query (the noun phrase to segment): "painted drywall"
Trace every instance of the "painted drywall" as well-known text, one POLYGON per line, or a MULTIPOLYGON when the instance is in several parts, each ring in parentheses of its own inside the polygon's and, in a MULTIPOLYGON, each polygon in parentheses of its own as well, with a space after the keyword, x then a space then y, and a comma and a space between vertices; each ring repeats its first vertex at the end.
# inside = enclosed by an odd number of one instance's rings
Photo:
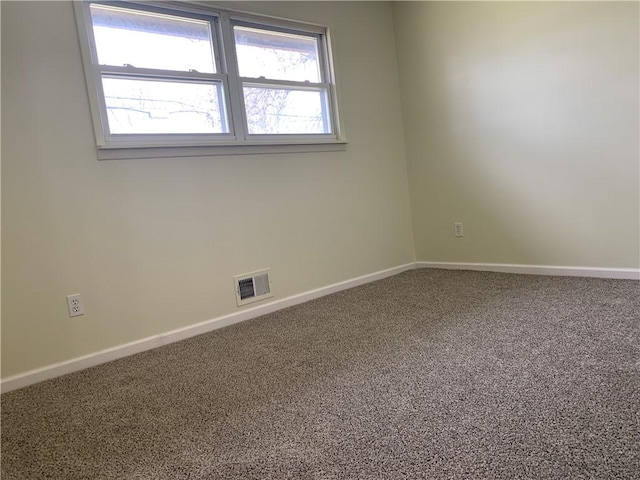
POLYGON ((639 2, 394 2, 393 8, 417 260, 426 261, 504 263, 619 268, 638 268, 640 264, 639 125, 639 2), (453 222, 464 222, 464 238, 455 238, 453 222))
POLYGON ((390 4, 373 2, 336 3, 288 2, 232 3, 235 7, 329 26, 333 42, 341 112, 349 142, 347 152, 201 158, 97 161, 72 2, 2 2, 2 363, 3 378, 235 312, 232 276, 270 266, 275 300, 415 260, 390 4), (83 295, 86 315, 69 319, 64 296, 79 292, 83 295))

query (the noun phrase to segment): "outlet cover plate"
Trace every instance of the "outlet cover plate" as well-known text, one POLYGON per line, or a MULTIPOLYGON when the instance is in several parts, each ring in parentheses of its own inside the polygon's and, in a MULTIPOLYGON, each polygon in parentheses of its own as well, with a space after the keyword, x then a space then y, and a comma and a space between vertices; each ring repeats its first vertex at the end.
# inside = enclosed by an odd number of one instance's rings
POLYGON ((69 315, 71 317, 79 316, 84 314, 84 307, 82 299, 81 294, 77 293, 79 294, 74 294, 66 296, 69 315))

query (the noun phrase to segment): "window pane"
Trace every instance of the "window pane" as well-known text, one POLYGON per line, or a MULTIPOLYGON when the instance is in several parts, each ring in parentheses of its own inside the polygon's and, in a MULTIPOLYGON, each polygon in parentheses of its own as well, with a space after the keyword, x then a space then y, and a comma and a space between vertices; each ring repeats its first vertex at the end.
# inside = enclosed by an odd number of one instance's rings
POLYGON ((242 26, 235 26, 234 31, 240 76, 254 78, 264 77, 268 79, 297 81, 322 82, 318 57, 317 38, 313 36, 298 35, 246 27, 242 26))
POLYGON ((194 70, 205 73, 215 73, 215 67, 209 21, 173 16, 143 11, 139 11, 104 5, 91 4, 91 14, 99 64, 121 66, 128 64, 138 68, 145 68, 184 71, 194 70))
POLYGON ((331 133, 331 127, 326 104, 327 92, 322 90, 297 90, 292 88, 249 86, 245 85, 243 89, 249 134, 324 134, 331 133))
POLYGON ((176 81, 166 81, 131 79, 111 77, 103 77, 103 86, 106 103, 110 133, 115 134, 213 133, 224 133, 228 132, 224 110, 223 89, 221 84, 211 83, 192 83, 176 81))

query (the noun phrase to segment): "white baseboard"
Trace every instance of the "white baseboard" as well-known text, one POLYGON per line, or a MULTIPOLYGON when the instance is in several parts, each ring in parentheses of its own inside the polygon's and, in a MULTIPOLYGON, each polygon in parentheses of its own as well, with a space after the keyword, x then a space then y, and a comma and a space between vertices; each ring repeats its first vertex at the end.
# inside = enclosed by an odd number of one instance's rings
POLYGON ((4 393, 67 374, 165 345, 280 310, 340 291, 382 279, 415 268, 435 268, 459 270, 467 270, 559 276, 572 276, 640 280, 640 269, 632 269, 573 267, 503 264, 433 262, 415 262, 355 278, 243 310, 186 327, 160 334, 77 358, 6 378, 0 381, 0 391, 4 393))
POLYGON ((553 266, 506 264, 472 263, 438 262, 416 262, 416 268, 435 268, 457 270, 467 270, 539 275, 562 276, 593 277, 598 278, 629 279, 640 280, 640 269, 604 268, 553 266))
POLYGON ((0 391, 4 393, 67 374, 175 342, 286 308, 334 293, 385 278, 415 268, 415 263, 410 263, 348 280, 250 308, 179 329, 156 335, 133 342, 108 349, 6 378, 0 382, 0 391))

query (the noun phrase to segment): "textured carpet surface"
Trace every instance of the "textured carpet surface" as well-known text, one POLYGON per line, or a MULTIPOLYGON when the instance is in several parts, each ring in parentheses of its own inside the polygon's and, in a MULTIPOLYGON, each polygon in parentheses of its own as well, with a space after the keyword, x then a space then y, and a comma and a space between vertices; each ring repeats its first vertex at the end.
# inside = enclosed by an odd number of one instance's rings
POLYGON ((191 339, 2 395, 2 479, 9 479, 467 479, 640 479, 640 281, 533 276, 423 269, 411 271, 191 339))

